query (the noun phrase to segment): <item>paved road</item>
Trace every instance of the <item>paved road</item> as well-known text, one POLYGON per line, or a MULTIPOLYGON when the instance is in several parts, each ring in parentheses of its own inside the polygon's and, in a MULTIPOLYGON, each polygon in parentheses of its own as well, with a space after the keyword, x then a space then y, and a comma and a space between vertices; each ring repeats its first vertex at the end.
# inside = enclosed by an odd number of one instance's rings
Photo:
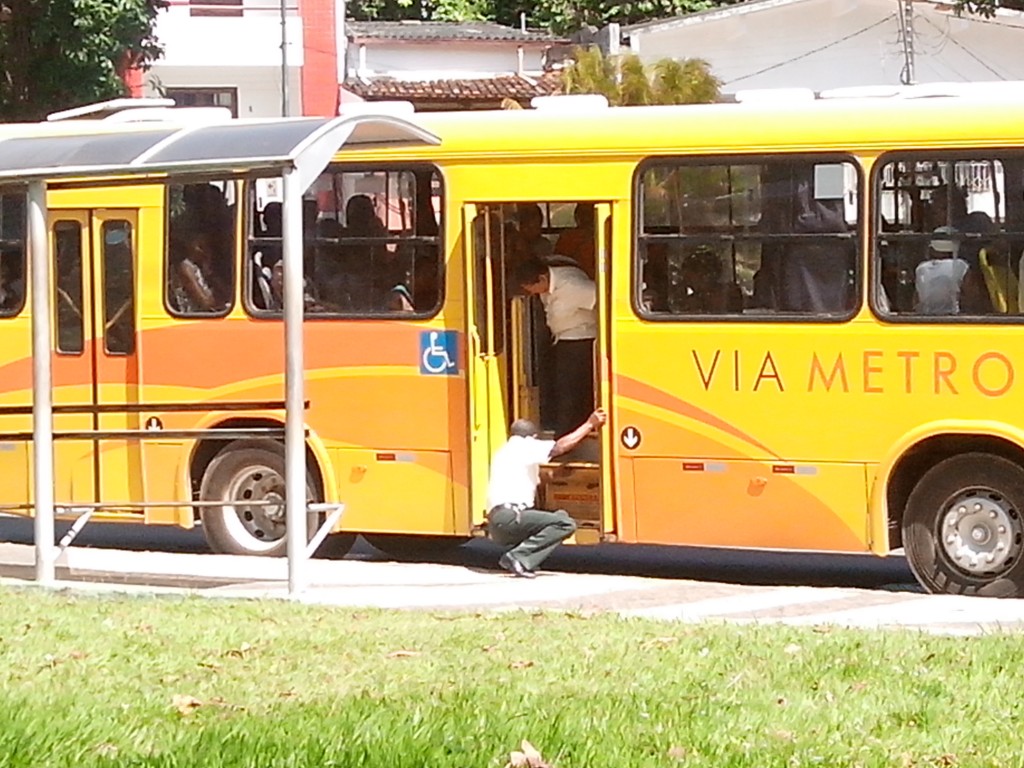
MULTIPOLYGON (((903 558, 735 552, 624 546, 563 548, 547 562, 552 568, 533 581, 510 578, 494 568, 498 550, 487 541, 474 541, 439 562, 395 562, 363 542, 344 560, 314 560, 308 565, 308 587, 298 599, 323 604, 449 610, 549 609, 571 611, 605 611, 669 621, 727 621, 863 627, 909 627, 925 631, 966 634, 1004 630, 1024 631, 1024 601, 925 595, 911 583, 911 576, 903 558)), ((96 525, 58 561, 58 579, 74 588, 158 592, 191 592, 213 597, 286 597, 287 565, 285 561, 208 554, 200 532, 96 525)), ((0 577, 4 583, 26 583, 32 576, 31 524, 27 520, 0 520, 0 577)))
MULTIPOLYGON (((624 575, 743 584, 854 587, 917 591, 915 581, 903 557, 878 558, 873 556, 741 551, 634 545, 561 547, 545 564, 546 569, 563 572, 624 575)), ((210 553, 200 529, 186 530, 170 527, 146 527, 133 525, 89 524, 75 541, 74 547, 191 553, 210 553)), ((451 552, 432 557, 431 561, 476 568, 493 568, 499 551, 486 540, 475 540, 451 552)), ((33 541, 31 520, 0 516, 0 541, 29 544, 33 541)), ((346 559, 384 561, 389 557, 360 539, 346 559)), ((58 524, 58 537, 66 530, 67 524, 58 524)))

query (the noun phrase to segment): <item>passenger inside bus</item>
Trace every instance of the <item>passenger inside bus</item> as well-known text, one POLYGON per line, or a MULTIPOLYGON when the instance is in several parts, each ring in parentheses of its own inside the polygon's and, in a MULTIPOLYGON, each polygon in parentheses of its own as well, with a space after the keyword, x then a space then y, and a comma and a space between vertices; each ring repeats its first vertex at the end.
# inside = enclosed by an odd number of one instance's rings
POLYGON ((226 191, 212 183, 184 184, 183 193, 184 210, 178 222, 186 228, 204 234, 208 249, 215 265, 231 259, 233 252, 233 212, 225 197, 226 191))
POLYGON ((283 229, 283 214, 282 203, 274 201, 267 202, 260 216, 261 223, 260 234, 265 237, 281 237, 283 229))
POLYGON ((731 282, 727 283, 722 280, 722 263, 715 251, 709 246, 698 246, 695 251, 687 255, 681 260, 680 273, 677 282, 681 289, 675 292, 678 297, 672 309, 677 312, 691 314, 719 314, 742 311, 743 299, 739 286, 731 282))
POLYGON ((755 278, 755 304, 790 312, 821 314, 842 314, 852 309, 854 293, 853 279, 856 248, 854 241, 846 242, 800 238, 800 234, 844 234, 848 229, 843 215, 841 199, 822 198, 814 193, 811 178, 816 166, 799 167, 766 168, 764 176, 768 181, 762 185, 762 212, 760 226, 766 233, 798 235, 794 240, 768 240, 762 245, 760 267, 755 278))
POLYGON ((230 183, 223 183, 223 188, 214 183, 194 183, 171 187, 169 191, 173 203, 169 206, 168 244, 167 303, 172 312, 185 315, 221 313, 230 307, 233 295, 234 267, 234 206, 229 204, 227 198, 235 189, 230 183))
POLYGON ((535 203, 519 203, 516 207, 516 230, 512 230, 511 243, 511 257, 516 265, 523 263, 534 258, 545 259, 553 253, 553 246, 551 241, 543 235, 544 216, 540 206, 535 203))
POLYGON ((555 411, 553 419, 555 436, 559 437, 569 432, 594 409, 594 347, 598 329, 596 284, 579 268, 574 266, 551 266, 537 259, 522 264, 517 271, 517 281, 520 288, 527 293, 539 297, 544 307, 546 323, 554 339, 553 356, 553 396, 555 411))
MULTIPOLYGON (((270 304, 267 308, 276 311, 283 311, 284 301, 284 264, 282 259, 272 266, 270 281, 271 299, 270 304)), ((341 309, 330 304, 317 296, 310 276, 305 274, 303 284, 304 312, 309 313, 335 312, 341 309)))
POLYGON ((363 295, 363 302, 370 289, 368 281, 359 279, 367 267, 357 260, 359 254, 351 253, 351 259, 347 258, 349 252, 341 245, 342 227, 335 218, 316 219, 312 226, 311 235, 306 239, 304 251, 306 291, 335 306, 342 308, 351 308, 357 296, 363 295))
POLYGON ((394 251, 382 244, 359 242, 344 242, 345 238, 383 238, 387 236, 387 228, 377 215, 373 200, 367 194, 356 194, 349 198, 345 206, 345 223, 337 235, 340 239, 341 271, 346 299, 355 310, 373 312, 388 308, 390 290, 406 279, 405 270, 401 269, 394 251))
POLYGON ((959 243, 955 238, 957 233, 955 229, 943 226, 936 228, 928 247, 928 257, 915 268, 915 283, 917 294, 916 310, 919 314, 932 315, 955 315, 961 312, 961 294, 964 282, 969 266, 966 261, 959 257, 959 243))
POLYGON ((1010 252, 1006 241, 999 236, 999 227, 985 211, 976 210, 966 215, 962 228, 969 238, 960 245, 960 256, 967 262, 969 269, 979 274, 984 283, 984 290, 979 286, 978 311, 983 313, 1018 314, 1018 280, 1010 262, 1010 252))
POLYGON ((23 271, 23 254, 21 250, 16 248, 3 248, 0 252, 0 312, 8 314, 18 311, 24 305, 25 293, 25 285, 23 271))
POLYGON ((930 232, 941 226, 963 229, 968 210, 966 190, 962 186, 943 182, 936 186, 929 189, 927 198, 923 196, 919 197, 921 208, 920 213, 914 219, 920 221, 922 231, 930 232))
POLYGON ((553 253, 572 258, 587 275, 593 278, 596 270, 595 247, 596 234, 595 227, 595 208, 592 203, 582 202, 575 205, 574 212, 574 227, 561 232, 553 248, 553 253))
POLYGON ((232 293, 230 283, 225 281, 215 268, 213 238, 208 232, 194 231, 170 242, 169 265, 170 298, 172 309, 180 314, 217 313, 229 308, 232 293))

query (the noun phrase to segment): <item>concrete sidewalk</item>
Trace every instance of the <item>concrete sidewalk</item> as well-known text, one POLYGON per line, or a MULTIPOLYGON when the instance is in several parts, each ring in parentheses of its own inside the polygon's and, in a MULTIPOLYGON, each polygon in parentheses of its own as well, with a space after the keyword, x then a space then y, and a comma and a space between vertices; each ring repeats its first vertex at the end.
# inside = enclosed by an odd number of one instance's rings
MULTIPOLYGON (((717 621, 815 626, 826 625, 863 628, 911 628, 922 631, 967 635, 1024 630, 1024 600, 1006 600, 849 588, 797 586, 755 586, 702 581, 585 573, 543 572, 535 580, 515 579, 500 571, 451 564, 312 559, 308 564, 308 588, 294 599, 304 603, 354 607, 475 611, 527 609, 618 613, 623 616, 686 622, 717 621)), ((62 554, 57 564, 58 587, 86 591, 175 594, 235 598, 287 599, 287 560, 221 555, 73 548, 62 554)), ((0 543, 0 584, 30 586, 34 575, 34 548, 23 544, 0 543)))
MULTIPOLYGON (((295 599, 305 602, 358 607, 402 608, 468 608, 538 606, 568 603, 629 592, 655 590, 667 580, 628 576, 543 572, 534 580, 511 578, 502 571, 431 563, 312 559, 306 566, 308 588, 295 599)), ((287 560, 278 558, 73 548, 66 550, 57 561, 57 577, 63 587, 81 588, 87 583, 111 586, 154 587, 163 592, 199 593, 204 595, 245 598, 287 598, 287 560)), ((27 545, 0 543, 0 573, 9 581, 30 582, 34 575, 34 549, 27 545)))

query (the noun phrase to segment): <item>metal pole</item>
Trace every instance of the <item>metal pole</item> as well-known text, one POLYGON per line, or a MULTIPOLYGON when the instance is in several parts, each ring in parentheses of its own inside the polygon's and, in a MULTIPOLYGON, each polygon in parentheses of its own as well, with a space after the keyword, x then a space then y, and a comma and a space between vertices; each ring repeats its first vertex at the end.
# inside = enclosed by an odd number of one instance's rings
POLYGON ((304 587, 304 568, 306 560, 306 466, 304 410, 304 359, 303 334, 304 290, 302 190, 296 173, 290 169, 285 169, 282 180, 283 202, 283 301, 285 356, 285 468, 288 574, 288 589, 290 596, 299 593, 304 587))
POLYGON ((286 118, 289 114, 288 104, 289 100, 288 73, 288 56, 287 49, 288 45, 287 22, 287 4, 288 0, 281 0, 280 5, 281 37, 281 116, 286 118))
POLYGON ((32 309, 31 322, 32 334, 33 382, 33 470, 35 569, 37 582, 44 585, 55 584, 54 504, 53 401, 52 397, 51 314, 49 267, 46 214, 46 183, 40 180, 31 182, 28 189, 28 239, 30 254, 32 309))
POLYGON ((915 65, 913 4, 911 0, 900 0, 900 25, 904 59, 904 67, 901 73, 901 82, 906 85, 912 85, 916 83, 915 65))

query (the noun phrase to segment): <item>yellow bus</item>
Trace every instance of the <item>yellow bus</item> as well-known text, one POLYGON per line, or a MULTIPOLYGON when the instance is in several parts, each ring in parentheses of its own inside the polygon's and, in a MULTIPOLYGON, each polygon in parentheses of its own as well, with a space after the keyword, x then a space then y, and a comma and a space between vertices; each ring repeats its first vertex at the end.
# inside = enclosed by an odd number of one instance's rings
MULTIPOLYGON (((1024 592, 1024 420, 1016 415, 1021 254, 1024 244, 1024 107, 997 98, 935 97, 610 109, 574 114, 536 110, 418 115, 417 122, 440 139, 439 146, 344 152, 306 191, 306 393, 310 495, 346 504, 340 544, 359 531, 387 550, 458 542, 482 530, 489 459, 515 417, 547 422, 551 392, 543 318, 511 277, 524 252, 520 222, 542 212, 541 255, 572 257, 598 284, 595 393, 610 415, 609 427, 550 473, 544 502, 567 509, 578 522, 577 543, 602 541, 886 554, 902 547, 922 584, 931 591, 1010 596, 1024 592)), ((110 371, 111 381, 131 380, 139 420, 173 430, 279 429, 279 412, 244 405, 273 401, 281 391, 278 193, 272 181, 232 184, 211 177, 202 187, 78 185, 50 192, 55 258, 59 258, 58 230, 83 210, 138 209, 138 300, 140 365, 110 371), (217 217, 200 227, 225 239, 219 261, 203 257, 207 285, 220 284, 218 301, 186 296, 174 250, 202 217, 217 217)), ((280 515, 244 502, 282 498, 280 447, 276 440, 213 437, 146 442, 137 451, 112 449, 96 471, 87 451, 58 457, 58 498, 97 498, 121 504, 117 518, 191 526, 199 518, 214 550, 280 553, 284 536, 280 515), (181 502, 169 512, 131 506, 159 496, 181 502)), ((26 455, 3 457, 2 498, 23 498, 26 455)), ((25 358, 5 341, 5 398, 24 393, 25 358)), ((97 381, 83 372, 56 389, 71 398, 97 381)), ((0 335, 19 339, 21 315, 12 309, 0 335)))

